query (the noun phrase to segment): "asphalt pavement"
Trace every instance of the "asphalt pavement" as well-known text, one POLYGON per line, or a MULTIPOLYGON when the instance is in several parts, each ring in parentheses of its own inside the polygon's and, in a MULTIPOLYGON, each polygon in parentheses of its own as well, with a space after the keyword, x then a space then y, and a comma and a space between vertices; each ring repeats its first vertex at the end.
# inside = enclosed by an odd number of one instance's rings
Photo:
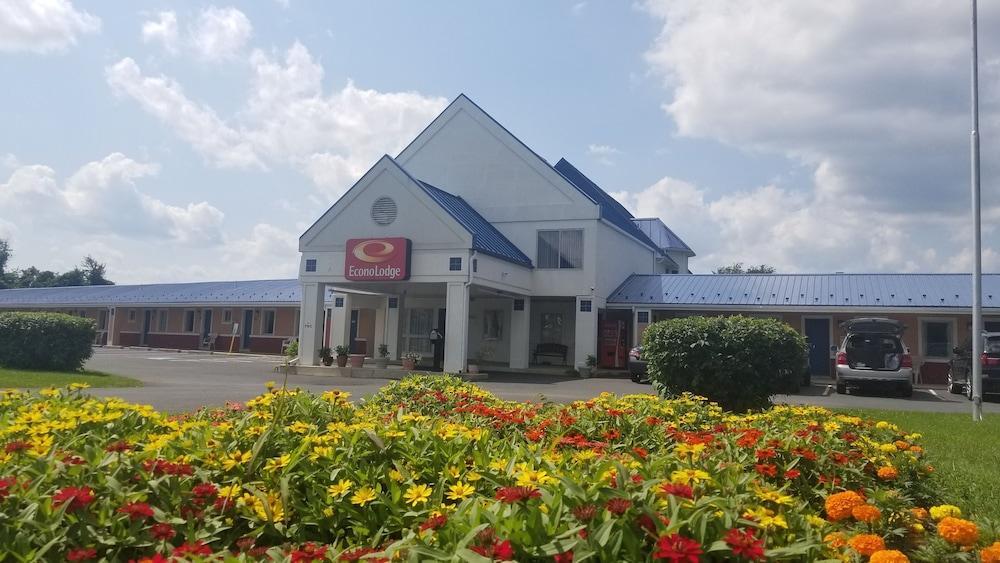
MULTIPOLYGON (((136 348, 119 349, 97 348, 85 367, 89 369, 133 377, 143 382, 144 387, 128 388, 91 389, 94 395, 119 397, 132 402, 147 404, 168 412, 190 411, 205 406, 221 406, 230 401, 243 402, 264 392, 266 382, 274 381, 280 384, 284 378, 279 357, 236 354, 167 351, 136 348)), ((620 394, 652 392, 649 385, 637 384, 620 377, 579 378, 525 373, 521 374, 497 374, 477 384, 501 397, 511 400, 546 400, 564 402, 589 399, 605 391, 620 394)), ((818 381, 795 395, 782 395, 775 398, 776 402, 817 405, 832 408, 865 408, 935 412, 969 412, 970 406, 964 397, 947 393, 945 389, 917 388, 912 398, 900 398, 885 394, 839 395, 825 382, 818 381)), ((348 390, 355 399, 368 396, 392 381, 385 379, 358 379, 333 376, 289 375, 287 385, 319 393, 332 389, 348 390)), ((992 402, 983 405, 986 412, 1000 413, 1000 403, 992 402)))

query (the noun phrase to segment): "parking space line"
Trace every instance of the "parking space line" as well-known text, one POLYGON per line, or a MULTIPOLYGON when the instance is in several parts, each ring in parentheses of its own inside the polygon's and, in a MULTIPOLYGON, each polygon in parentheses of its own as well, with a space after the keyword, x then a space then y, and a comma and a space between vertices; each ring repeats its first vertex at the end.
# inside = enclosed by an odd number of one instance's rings
POLYGON ((823 393, 823 396, 829 396, 832 390, 832 385, 827 385, 826 388, 823 393))

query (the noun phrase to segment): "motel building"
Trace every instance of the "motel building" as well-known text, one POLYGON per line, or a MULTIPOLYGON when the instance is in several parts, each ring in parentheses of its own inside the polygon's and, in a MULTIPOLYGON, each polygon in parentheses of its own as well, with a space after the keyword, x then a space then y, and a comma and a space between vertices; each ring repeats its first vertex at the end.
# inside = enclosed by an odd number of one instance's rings
MULTIPOLYGON (((97 345, 276 353, 298 338, 301 366, 317 366, 320 347, 344 345, 354 353, 374 357, 383 344, 394 362, 407 352, 421 353, 423 369, 433 363, 432 330, 443 335, 443 370, 458 373, 474 362, 486 371, 567 369, 583 366, 592 354, 603 369, 625 369, 629 349, 641 342, 642 332, 653 321, 693 315, 750 315, 781 319, 808 337, 810 369, 817 376, 833 375, 833 347, 845 337, 839 323, 858 316, 890 317, 905 324, 904 343, 911 353, 919 383, 944 383, 954 348, 968 342, 971 322, 971 280, 968 274, 842 274, 692 275, 688 265, 695 252, 658 218, 636 218, 565 158, 551 165, 464 95, 458 97, 395 157, 383 156, 299 238, 300 262, 298 279, 0 290, 0 310, 51 310, 93 318, 98 329, 97 345)), ((985 330, 1000 331, 1000 274, 988 274, 982 280, 985 330)))

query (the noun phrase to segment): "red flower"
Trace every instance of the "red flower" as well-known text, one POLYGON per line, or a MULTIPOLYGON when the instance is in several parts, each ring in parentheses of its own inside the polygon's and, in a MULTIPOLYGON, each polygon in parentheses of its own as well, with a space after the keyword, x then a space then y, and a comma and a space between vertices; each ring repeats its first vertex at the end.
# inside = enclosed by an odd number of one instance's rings
POLYGON ((179 557, 189 555, 207 556, 212 554, 212 549, 202 540, 197 540, 194 542, 187 542, 175 548, 172 554, 175 557, 179 557))
POLYGON ((4 499, 10 494, 10 490, 16 483, 16 477, 12 476, 7 476, 9 477, 0 478, 0 500, 4 499))
POLYGON ((554 563, 573 563, 574 555, 573 551, 568 551, 568 552, 556 554, 553 558, 554 563))
POLYGON ((736 556, 745 558, 754 561, 764 560, 763 540, 756 537, 754 531, 749 529, 737 529, 735 528, 728 531, 724 537, 724 540, 736 556))
POLYGON ((68 510, 71 511, 83 508, 94 500, 94 496, 90 487, 67 487, 56 492, 52 498, 54 505, 59 506, 68 503, 68 510))
POLYGON ((636 523, 638 527, 652 535, 656 536, 656 525, 655 521, 652 517, 647 514, 640 514, 636 519, 636 523))
POLYGON ((801 474, 800 470, 794 469, 790 469, 785 472, 784 477, 789 480, 797 479, 801 474))
POLYGON ((447 521, 447 517, 442 514, 441 515, 433 516, 424 521, 419 527, 420 531, 431 530, 436 530, 444 526, 447 521))
POLYGON ((612 498, 605 504, 608 511, 616 515, 620 516, 628 510, 632 504, 630 500, 622 498, 612 498))
POLYGON ((193 475, 193 467, 189 464, 181 462, 173 462, 163 459, 144 460, 142 466, 145 471, 159 475, 189 476, 193 475))
POLYGON ((513 487, 502 487, 498 489, 495 495, 496 499, 508 504, 512 504, 534 498, 539 498, 541 495, 539 490, 532 487, 522 486, 515 486, 513 487))
POLYGON ((572 510, 573 515, 582 522, 586 522, 589 521, 595 517, 597 512, 597 506, 590 504, 574 507, 572 510))
MULTIPOLYGON (((358 561, 367 555, 380 552, 379 549, 367 547, 360 547, 350 550, 344 551, 339 557, 339 561, 358 561)), ((373 559, 369 558, 364 560, 366 563, 378 561, 378 559, 373 559)), ((387 559, 382 559, 382 561, 387 561, 387 559)))
POLYGON ((137 559, 133 560, 129 560, 129 563, 170 563, 170 560, 169 560, 158 553, 156 553, 151 556, 144 557, 137 559))
POLYGON ((758 461, 775 458, 777 454, 773 448, 767 448, 765 449, 757 450, 755 454, 758 461))
POLYGON ((218 488, 212 483, 201 483, 193 487, 192 492, 195 497, 200 498, 213 498, 217 496, 218 492, 218 488))
POLYGON ((528 440, 532 442, 537 442, 544 438, 545 434, 543 430, 535 428, 526 432, 525 435, 528 440))
POLYGON ((176 531, 168 523, 155 523, 149 529, 150 535, 157 540, 169 541, 176 535, 176 531))
POLYGON ((21 440, 16 440, 9 442, 5 445, 4 450, 7 453, 18 453, 22 451, 26 450, 31 446, 28 442, 21 440))
POLYGON ((153 517, 154 513, 149 504, 141 502, 132 502, 124 505, 118 509, 118 513, 126 514, 132 520, 139 520, 153 517))
POLYGON ((309 562, 326 559, 326 553, 328 548, 325 546, 317 545, 313 543, 305 543, 300 549, 291 551, 290 556, 291 563, 309 562))
POLYGON ((677 563, 698 563, 699 557, 703 552, 698 541, 674 533, 660 537, 657 542, 657 549, 653 554, 656 559, 665 559, 677 563))
POLYGON ((755 470, 760 474, 766 476, 775 477, 777 474, 777 466, 773 464, 755 464, 755 470))
POLYGON ((612 441, 618 439, 621 435, 620 431, 616 429, 612 429, 604 432, 602 435, 607 441, 612 441))
POLYGON ((85 561, 95 559, 97 558, 97 551, 93 548, 77 548, 68 551, 66 555, 66 561, 85 561))
POLYGON ((675 496, 689 499, 693 499, 693 489, 690 485, 678 484, 667 482, 660 485, 660 490, 663 494, 675 496))
POLYGON ((649 454, 647 449, 637 446, 632 448, 632 452, 639 458, 643 460, 647 459, 649 454))
POLYGON ((514 558, 514 552, 509 540, 505 540, 494 545, 493 555, 495 559, 504 560, 510 560, 514 558))
POLYGON ((114 452, 121 453, 132 449, 132 446, 126 441, 122 440, 122 441, 113 442, 105 447, 105 451, 110 452, 114 452))

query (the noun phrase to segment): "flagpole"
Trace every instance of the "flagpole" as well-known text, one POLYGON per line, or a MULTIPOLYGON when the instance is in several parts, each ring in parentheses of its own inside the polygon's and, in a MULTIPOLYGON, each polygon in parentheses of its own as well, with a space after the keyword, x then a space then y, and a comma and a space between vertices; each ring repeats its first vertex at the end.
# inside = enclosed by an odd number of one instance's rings
POLYGON ((973 293, 972 308, 972 353, 971 362, 973 421, 982 421, 982 369, 980 357, 983 351, 982 326, 982 293, 981 289, 982 271, 981 248, 981 206, 979 116, 978 85, 978 43, 977 20, 977 0, 971 0, 971 30, 972 34, 971 89, 972 120, 971 143, 971 183, 973 224, 974 232, 972 289, 973 293))

